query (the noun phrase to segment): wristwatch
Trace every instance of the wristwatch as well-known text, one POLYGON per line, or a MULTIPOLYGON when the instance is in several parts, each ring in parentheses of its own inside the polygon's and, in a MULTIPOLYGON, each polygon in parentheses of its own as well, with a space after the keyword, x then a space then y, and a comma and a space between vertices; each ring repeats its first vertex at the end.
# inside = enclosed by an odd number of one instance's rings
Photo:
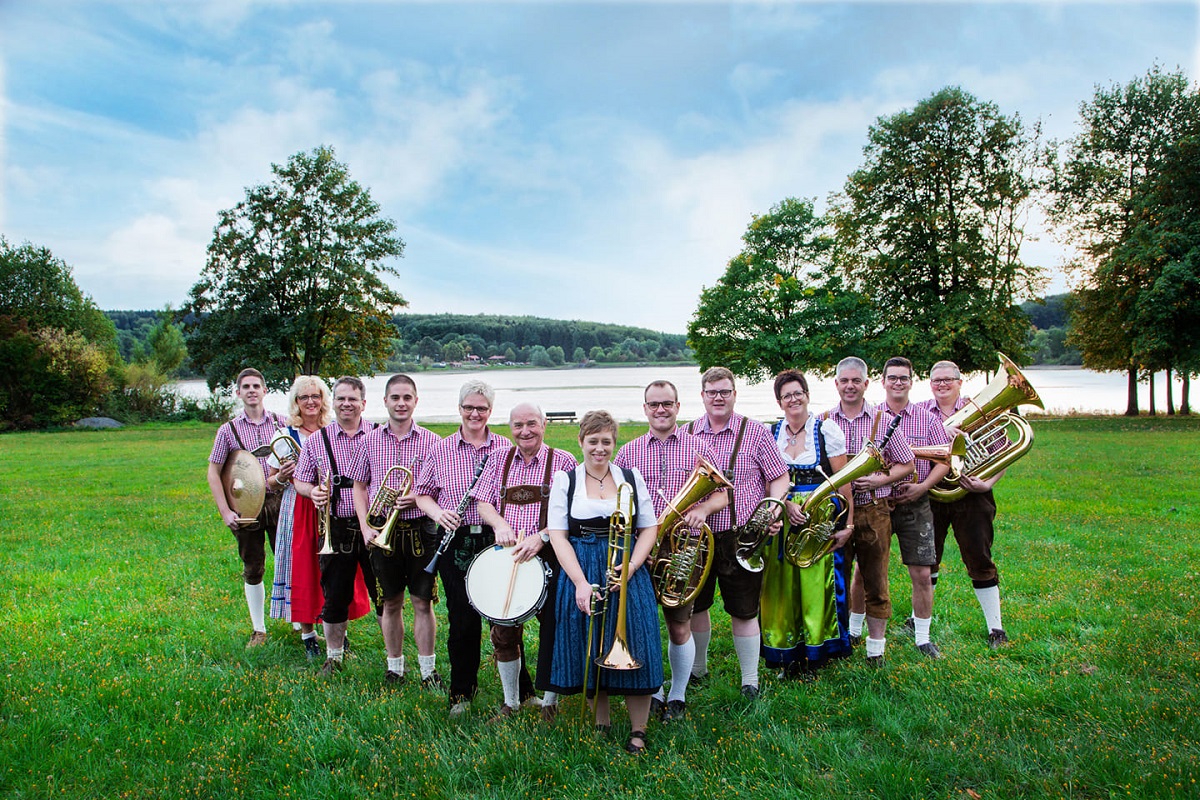
POLYGON ((549 543, 550 539, 549 533, 545 530, 538 533, 543 543, 549 543))

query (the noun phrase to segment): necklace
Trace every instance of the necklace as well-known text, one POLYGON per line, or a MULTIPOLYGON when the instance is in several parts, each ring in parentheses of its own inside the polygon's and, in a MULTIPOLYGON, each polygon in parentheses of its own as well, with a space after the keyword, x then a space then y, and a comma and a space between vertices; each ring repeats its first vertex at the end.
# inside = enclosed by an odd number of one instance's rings
POLYGON ((604 497, 604 484, 608 475, 607 471, 603 476, 598 478, 585 469, 585 474, 597 482, 599 488, 598 489, 600 497, 604 497))
POLYGON ((798 438, 804 431, 803 427, 799 430, 801 431, 793 432, 789 424, 785 423, 785 429, 788 446, 794 446, 798 438))

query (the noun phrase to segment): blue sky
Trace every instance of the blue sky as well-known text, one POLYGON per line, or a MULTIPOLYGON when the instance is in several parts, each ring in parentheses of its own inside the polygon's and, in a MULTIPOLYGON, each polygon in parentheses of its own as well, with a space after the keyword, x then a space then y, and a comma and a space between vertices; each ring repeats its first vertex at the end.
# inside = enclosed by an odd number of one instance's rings
MULTIPOLYGON (((817 198, 819 209, 861 162, 868 127, 879 117, 910 107, 946 85, 958 85, 1062 139, 1076 131, 1078 105, 1099 86, 1127 82, 1156 64, 1200 75, 1198 3, 567 3, 240 2, 0 0, 0 231, 11 241, 44 244, 74 267, 77 283, 103 308, 179 307, 201 270, 218 211, 232 206, 291 154, 327 143, 396 223, 407 246, 394 283, 417 313, 509 313, 618 322, 683 333, 702 287, 717 281, 752 216, 788 196, 817 198)), ((1044 235, 1025 249, 1026 260, 1054 268, 1063 260, 1063 247, 1044 235)))

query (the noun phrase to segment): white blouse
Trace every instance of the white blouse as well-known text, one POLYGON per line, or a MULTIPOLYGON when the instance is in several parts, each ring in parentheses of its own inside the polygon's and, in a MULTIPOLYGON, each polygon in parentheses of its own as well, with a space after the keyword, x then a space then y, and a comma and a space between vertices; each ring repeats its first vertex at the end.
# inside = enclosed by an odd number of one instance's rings
MULTIPOLYGON (((576 483, 571 515, 578 519, 611 516, 615 509, 616 497, 592 498, 587 496, 585 483, 587 479, 585 465, 581 464, 576 467, 576 483)), ((562 470, 555 474, 552 481, 547 520, 547 527, 552 530, 568 530, 567 503, 568 473, 562 470)), ((650 527, 656 523, 653 503, 643 477, 637 469, 632 468, 637 494, 640 501, 636 514, 635 528, 640 529, 650 527)), ((609 470, 617 486, 625 480, 620 468, 610 462, 609 470)))
MULTIPOLYGON (((799 455, 801 460, 793 460, 786 452, 788 434, 786 419, 780 424, 776 439, 780 454, 785 463, 793 466, 810 467, 816 465, 816 428, 815 424, 817 417, 810 413, 805 424, 805 437, 807 444, 807 449, 799 455)), ((824 420, 821 427, 823 440, 826 446, 825 455, 829 457, 845 455, 847 451, 844 433, 838 424, 831 420, 824 420)))

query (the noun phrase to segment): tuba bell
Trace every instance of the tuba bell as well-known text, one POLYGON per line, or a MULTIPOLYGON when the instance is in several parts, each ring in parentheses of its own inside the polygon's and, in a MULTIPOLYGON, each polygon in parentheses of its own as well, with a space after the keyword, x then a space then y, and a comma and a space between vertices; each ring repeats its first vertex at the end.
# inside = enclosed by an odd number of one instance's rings
POLYGON ((707 524, 698 529, 688 527, 682 516, 693 506, 718 489, 733 489, 733 485, 713 464, 699 456, 696 466, 681 489, 669 502, 657 522, 658 528, 656 542, 649 559, 651 579, 657 599, 665 607, 680 607, 692 601, 705 581, 711 568, 715 554, 713 533, 707 524))
POLYGON ((930 492, 931 499, 945 503, 960 499, 967 494, 957 481, 962 474, 985 480, 1005 469, 1028 452, 1033 442, 1032 427, 1015 411, 1019 405, 1044 406, 1036 391, 1016 365, 1001 352, 999 356, 1001 369, 993 380, 979 393, 945 421, 945 427, 956 427, 966 436, 967 446, 959 476, 943 479, 930 492))

